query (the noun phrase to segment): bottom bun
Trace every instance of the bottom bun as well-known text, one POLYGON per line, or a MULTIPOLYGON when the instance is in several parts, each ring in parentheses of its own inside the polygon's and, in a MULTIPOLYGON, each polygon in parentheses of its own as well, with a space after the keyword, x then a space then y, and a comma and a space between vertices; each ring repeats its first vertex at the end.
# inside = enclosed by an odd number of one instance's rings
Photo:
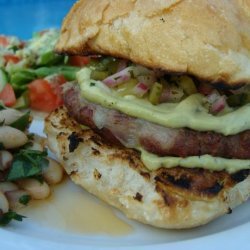
POLYGON ((230 175, 224 171, 214 172, 198 168, 189 169, 178 167, 169 169, 163 168, 149 172, 140 159, 140 153, 135 150, 111 145, 105 141, 96 133, 89 129, 83 129, 82 126, 70 118, 65 108, 63 107, 53 112, 46 118, 45 125, 45 131, 48 137, 48 145, 52 152, 54 152, 63 165, 66 171, 73 181, 88 191, 106 202, 119 209, 128 217, 157 227, 175 229, 195 227, 206 223, 226 213, 230 213, 234 207, 247 200, 250 194, 250 182, 249 171, 243 171, 230 175))

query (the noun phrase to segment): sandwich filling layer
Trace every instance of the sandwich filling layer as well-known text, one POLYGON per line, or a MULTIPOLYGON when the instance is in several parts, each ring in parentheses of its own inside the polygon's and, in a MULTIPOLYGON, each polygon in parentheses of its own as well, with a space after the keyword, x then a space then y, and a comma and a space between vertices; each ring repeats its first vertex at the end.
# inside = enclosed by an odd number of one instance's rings
POLYGON ((250 168, 250 106, 247 99, 247 95, 243 94, 237 90, 232 90, 229 94, 213 88, 206 92, 197 89, 202 87, 186 76, 167 78, 161 71, 156 73, 137 65, 129 65, 111 76, 97 70, 92 65, 83 69, 78 73, 78 84, 71 84, 66 87, 64 97, 66 105, 71 115, 81 123, 90 127, 100 133, 111 142, 141 151, 141 159, 148 168, 152 170, 161 167, 172 167, 179 166, 191 168, 196 167, 214 170, 226 170, 230 173, 250 168))
POLYGON ((250 104, 247 104, 235 110, 231 110, 224 114, 215 116, 210 113, 208 109, 204 106, 204 96, 198 93, 190 95, 184 99, 177 103, 168 103, 168 102, 155 105, 144 99, 136 97, 135 95, 126 95, 122 97, 117 94, 117 91, 110 88, 102 82, 91 79, 91 68, 85 68, 78 73, 78 79, 83 97, 92 102, 97 103, 107 108, 115 109, 130 116, 137 117, 166 127, 175 128, 181 128, 185 127, 199 131, 212 131, 226 135, 232 135, 250 129, 250 104))

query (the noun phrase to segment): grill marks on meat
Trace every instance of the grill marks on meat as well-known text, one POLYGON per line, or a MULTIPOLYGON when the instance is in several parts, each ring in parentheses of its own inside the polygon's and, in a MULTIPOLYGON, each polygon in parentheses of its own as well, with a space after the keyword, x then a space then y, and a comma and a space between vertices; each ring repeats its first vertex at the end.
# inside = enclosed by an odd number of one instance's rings
POLYGON ((168 169, 164 168, 157 169, 155 179, 157 185, 164 186, 166 190, 170 190, 173 187, 181 192, 185 195, 185 191, 187 196, 197 195, 201 195, 205 197, 213 197, 218 194, 219 194, 222 189, 225 188, 231 187, 239 181, 234 180, 230 175, 223 171, 219 171, 213 172, 203 169, 187 169, 179 167, 178 167, 168 169))
POLYGON ((162 156, 177 156, 181 157, 196 156, 207 154, 214 156, 227 158, 246 159, 250 159, 250 130, 245 131, 237 135, 226 136, 213 132, 204 132, 194 131, 190 129, 174 129, 168 128, 140 119, 133 118, 117 111, 108 109, 96 104, 87 102, 80 95, 79 87, 76 85, 67 88, 64 93, 64 103, 68 110, 70 115, 80 123, 88 126, 98 133, 111 143, 118 145, 123 145, 131 148, 140 146, 149 152, 162 156))
POLYGON ((93 105, 87 105, 85 104, 87 103, 82 101, 79 95, 79 91, 78 87, 74 86, 75 87, 67 88, 64 95, 64 103, 67 108, 69 115, 75 119, 79 123, 89 127, 99 134, 108 142, 112 144, 119 145, 121 145, 120 141, 114 136, 110 130, 106 128, 102 128, 98 129, 93 120, 93 115, 95 110, 93 105))
POLYGON ((93 110, 89 105, 88 107, 85 103, 81 102, 81 99, 77 90, 79 91, 79 89, 78 89, 74 87, 66 89, 64 96, 64 101, 67 108, 68 112, 70 116, 74 117, 75 120, 80 122, 80 123, 89 127, 92 128, 96 127, 94 122, 93 121, 92 116, 93 118, 93 110))
POLYGON ((140 138, 140 143, 145 146, 143 147, 148 151, 158 155, 163 156, 167 155, 184 157, 191 156, 198 156, 208 154, 215 156, 227 158, 248 159, 250 158, 250 131, 243 132, 237 135, 229 136, 225 136, 212 132, 199 132, 188 129, 179 129, 178 135, 175 139, 175 143, 169 149, 165 149, 163 145, 159 145, 159 142, 153 138, 147 137, 140 138))

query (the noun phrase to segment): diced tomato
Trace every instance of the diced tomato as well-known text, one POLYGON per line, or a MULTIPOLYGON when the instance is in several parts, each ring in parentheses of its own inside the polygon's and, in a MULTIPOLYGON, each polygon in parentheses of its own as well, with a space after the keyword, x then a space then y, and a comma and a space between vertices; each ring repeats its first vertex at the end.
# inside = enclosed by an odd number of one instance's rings
POLYGON ((62 88, 61 84, 62 85, 67 82, 67 81, 63 75, 59 75, 60 74, 56 75, 52 75, 54 76, 48 78, 48 80, 46 77, 46 80, 50 83, 54 93, 56 94, 57 100, 58 104, 59 103, 58 107, 59 106, 63 103, 62 98, 62 88))
POLYGON ((70 56, 69 59, 69 64, 73 66, 82 67, 86 65, 90 62, 90 58, 86 56, 70 56))
POLYGON ((62 77, 58 77, 57 82, 55 81, 40 79, 35 80, 28 85, 29 93, 30 107, 33 109, 41 111, 50 112, 57 108, 58 107, 63 103, 61 92, 61 84, 65 82, 62 77))
POLYGON ((4 59, 6 63, 11 62, 15 64, 19 62, 21 60, 18 56, 11 54, 6 54, 8 55, 4 55, 4 59))
POLYGON ((52 84, 57 85, 61 85, 67 82, 67 81, 63 75, 57 74, 55 75, 53 75, 46 78, 46 80, 50 82, 52 84))
POLYGON ((16 98, 13 88, 10 84, 6 84, 4 88, 0 93, 0 99, 4 104, 5 105, 8 107, 9 107, 13 106, 16 102, 16 98))
POLYGON ((0 36, 0 46, 1 46, 5 47, 9 45, 9 41, 7 37, 3 36, 0 36))

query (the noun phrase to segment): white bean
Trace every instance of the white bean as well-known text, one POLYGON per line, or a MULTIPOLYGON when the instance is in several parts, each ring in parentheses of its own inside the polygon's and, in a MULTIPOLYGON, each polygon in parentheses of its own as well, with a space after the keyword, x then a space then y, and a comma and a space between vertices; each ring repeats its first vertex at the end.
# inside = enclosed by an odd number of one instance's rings
POLYGON ((47 183, 50 184, 56 184, 61 182, 63 178, 64 170, 63 172, 63 167, 56 161, 55 160, 48 157, 49 163, 48 167, 43 169, 43 176, 47 183))
POLYGON ((13 158, 12 154, 8 151, 4 150, 1 150, 0 153, 0 170, 3 171, 9 168, 12 162, 13 158))
POLYGON ((0 142, 3 143, 3 144, 6 149, 10 149, 15 148, 22 146, 26 143, 27 143, 28 139, 25 133, 15 128, 13 128, 9 126, 4 126, 0 127, 0 142))
POLYGON ((4 193, 6 192, 15 191, 19 189, 17 185, 11 182, 0 182, 0 191, 4 193))
POLYGON ((23 116, 23 112, 22 114, 21 112, 14 109, 5 109, 0 111, 0 122, 4 122, 4 124, 8 125, 14 122, 22 116, 23 116))
POLYGON ((20 198, 24 196, 30 196, 28 192, 24 190, 13 190, 15 191, 10 191, 5 193, 5 195, 9 203, 9 205, 10 209, 15 210, 19 209, 25 206, 26 205, 20 202, 20 198))
POLYGON ((25 190, 30 194, 33 199, 38 199, 38 200, 47 198, 50 194, 50 188, 46 182, 42 182, 42 183, 35 179, 25 179, 17 181, 18 186, 25 190))
POLYGON ((0 210, 4 213, 8 212, 9 210, 9 204, 7 199, 3 193, 1 191, 0 194, 0 210))

